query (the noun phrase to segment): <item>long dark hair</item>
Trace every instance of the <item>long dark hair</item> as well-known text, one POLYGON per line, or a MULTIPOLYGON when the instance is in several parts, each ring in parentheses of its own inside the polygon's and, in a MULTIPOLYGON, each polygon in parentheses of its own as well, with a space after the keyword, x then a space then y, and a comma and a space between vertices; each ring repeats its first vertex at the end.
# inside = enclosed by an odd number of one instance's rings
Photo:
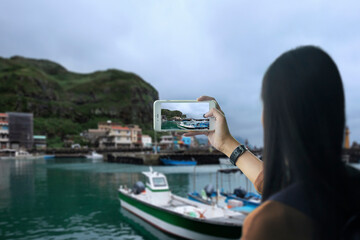
MULTIPOLYGON (((297 181, 305 181, 308 192, 313 194, 315 198, 324 200, 319 189, 325 189, 325 192, 339 194, 345 183, 345 167, 341 160, 341 156, 344 132, 345 118, 345 106, 343 86, 338 68, 329 55, 318 47, 310 46, 304 46, 289 51, 283 54, 272 63, 265 74, 262 87, 264 135, 264 180, 263 199, 267 200, 270 196, 297 181)), ((335 207, 340 202, 333 200, 330 206, 335 207)))

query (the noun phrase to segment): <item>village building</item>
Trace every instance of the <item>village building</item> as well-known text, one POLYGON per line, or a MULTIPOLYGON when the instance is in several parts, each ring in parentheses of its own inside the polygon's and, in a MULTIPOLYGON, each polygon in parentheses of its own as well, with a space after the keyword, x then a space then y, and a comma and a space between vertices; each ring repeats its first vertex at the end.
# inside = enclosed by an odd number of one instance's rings
POLYGON ((83 132, 82 136, 86 139, 88 140, 91 145, 98 146, 99 144, 100 138, 106 137, 109 131, 108 130, 100 129, 88 129, 87 131, 83 132))
POLYGON ((152 147, 152 140, 151 136, 147 135, 142 135, 142 141, 141 139, 142 143, 142 147, 147 148, 152 147))
POLYGON ((138 125, 130 124, 132 125, 127 125, 128 129, 129 128, 131 135, 131 146, 134 147, 142 147, 142 130, 138 125))
POLYGON ((26 113, 10 112, 6 114, 8 115, 9 128, 9 140, 10 148, 15 149, 20 149, 22 148, 27 149, 31 149, 33 146, 33 114, 31 113, 26 113))
POLYGON ((0 113, 0 148, 3 149, 9 148, 9 130, 8 115, 5 113, 0 113))
POLYGON ((123 126, 119 123, 113 122, 110 120, 106 121, 108 122, 99 122, 98 125, 98 129, 100 130, 111 131, 112 127, 123 126))
POLYGON ((33 140, 34 148, 37 150, 45 150, 47 146, 47 145, 46 141, 47 137, 43 135, 35 135, 33 136, 33 140))
POLYGON ((93 144, 97 145, 98 144, 100 148, 109 148, 132 147, 142 147, 142 129, 138 125, 132 124, 125 126, 121 125, 121 124, 113 122, 109 120, 106 122, 98 122, 98 129, 90 129, 82 135, 86 138, 93 144))
POLYGON ((112 137, 114 145, 115 148, 122 147, 130 147, 132 143, 131 136, 131 132, 129 128, 128 127, 116 126, 112 126, 108 136, 111 137, 112 137))

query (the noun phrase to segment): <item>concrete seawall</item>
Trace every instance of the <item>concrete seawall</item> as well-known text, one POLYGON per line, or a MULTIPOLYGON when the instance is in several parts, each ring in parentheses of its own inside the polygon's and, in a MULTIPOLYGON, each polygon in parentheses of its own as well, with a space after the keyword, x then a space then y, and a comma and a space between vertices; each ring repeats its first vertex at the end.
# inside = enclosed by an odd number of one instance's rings
POLYGON ((144 165, 161 165, 160 158, 169 158, 173 160, 189 160, 193 159, 197 161, 198 165, 207 164, 219 164, 219 158, 226 157, 224 154, 216 152, 217 153, 156 153, 158 154, 152 153, 109 153, 104 155, 104 161, 110 162, 121 163, 137 164, 144 165))

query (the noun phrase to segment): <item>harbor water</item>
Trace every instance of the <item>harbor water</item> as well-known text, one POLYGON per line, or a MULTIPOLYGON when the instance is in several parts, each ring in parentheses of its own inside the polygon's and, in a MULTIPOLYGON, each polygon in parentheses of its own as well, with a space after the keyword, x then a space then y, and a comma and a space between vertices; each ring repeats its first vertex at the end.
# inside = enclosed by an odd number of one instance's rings
MULTIPOLYGON (((0 239, 53 239, 57 240, 64 239, 176 239, 173 237, 165 234, 121 208, 117 196, 117 190, 120 185, 132 186, 133 181, 141 180, 141 171, 147 170, 148 166, 142 166, 100 162, 84 159, 62 159, 44 160, 0 160, 0 239)), ((166 174, 172 192, 185 198, 187 193, 194 190, 194 185, 199 192, 207 183, 216 183, 216 172, 220 165, 204 165, 196 167, 196 180, 194 184, 194 167, 190 166, 175 167, 159 166, 153 166, 154 170, 166 174)), ((226 190, 241 186, 254 192, 253 186, 245 180, 245 176, 238 173, 222 176, 222 187, 226 190)), ((355 165, 359 169, 359 164, 355 165)))
MULTIPOLYGON (((131 187, 134 182, 142 179, 141 171, 148 171, 148 166, 108 163, 83 159, 57 159, 47 160, 40 159, 36 160, 0 160, 0 239, 53 239, 57 240, 64 239, 176 239, 173 237, 165 234, 121 208, 119 203, 117 191, 119 185, 126 185, 131 187)), ((216 171, 221 167, 218 165, 203 165, 195 167, 195 179, 193 166, 170 167, 166 166, 154 166, 153 169, 166 175, 172 192, 180 196, 186 197, 188 192, 194 191, 194 187, 199 191, 207 184, 212 183, 215 188, 216 180, 216 171)), ((247 181, 244 175, 237 173, 219 177, 219 186, 226 190, 241 186, 247 190, 255 191, 251 183, 247 181)))

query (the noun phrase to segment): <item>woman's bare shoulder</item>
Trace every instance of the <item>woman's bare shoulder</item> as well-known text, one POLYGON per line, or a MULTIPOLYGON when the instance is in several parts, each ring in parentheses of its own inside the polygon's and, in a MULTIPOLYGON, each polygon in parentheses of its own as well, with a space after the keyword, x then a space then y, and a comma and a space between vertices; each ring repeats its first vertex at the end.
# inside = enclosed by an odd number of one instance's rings
POLYGON ((312 220, 304 214, 293 208, 276 201, 266 201, 246 217, 243 227, 243 233, 242 240, 273 239, 311 239, 313 226, 312 220))

